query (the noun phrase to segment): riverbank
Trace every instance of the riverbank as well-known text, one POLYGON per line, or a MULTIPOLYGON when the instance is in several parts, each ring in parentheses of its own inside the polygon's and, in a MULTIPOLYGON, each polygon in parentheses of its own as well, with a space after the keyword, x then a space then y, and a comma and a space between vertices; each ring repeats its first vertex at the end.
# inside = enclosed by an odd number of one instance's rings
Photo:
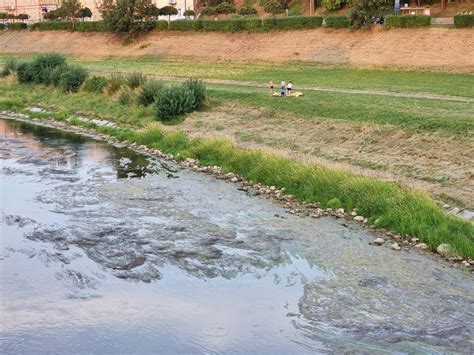
POLYGON ((284 158, 247 150, 237 149, 227 142, 198 139, 189 139, 182 134, 167 133, 156 127, 141 131, 119 128, 116 124, 106 121, 70 117, 65 121, 61 115, 39 109, 27 109, 28 115, 20 114, 11 114, 7 111, 0 112, 7 117, 28 120, 30 115, 52 126, 92 135, 99 131, 99 137, 110 142, 126 142, 132 148, 144 153, 173 161, 198 172, 209 173, 219 178, 239 185, 239 189, 254 195, 262 195, 284 203, 290 214, 319 218, 325 216, 331 216, 352 220, 365 226, 378 229, 379 237, 375 238, 372 244, 379 247, 392 239, 391 249, 398 252, 403 248, 412 247, 422 250, 432 249, 451 262, 458 262, 461 267, 472 267, 474 228, 471 224, 446 215, 420 193, 386 183, 373 181, 346 173, 330 171, 322 167, 296 164, 284 158), (332 196, 339 196, 327 201, 327 189, 332 196), (424 218, 428 219, 435 224, 425 225, 424 218), (325 204, 314 200, 326 197, 325 204), (449 234, 440 234, 440 229, 449 231, 449 234), (396 224, 384 225, 388 220, 396 224), (336 185, 330 180, 337 177, 336 185), (383 227, 399 232, 392 233, 383 227), (413 225, 413 220, 422 225, 413 225), (430 235, 424 234, 429 229, 430 235), (393 203, 397 204, 395 212, 393 203), (347 206, 357 206, 348 209, 347 206))
POLYGON ((123 37, 112 34, 100 33, 72 33, 64 31, 41 32, 31 31, 8 31, 0 34, 0 52, 14 54, 40 53, 54 51, 64 54, 84 58, 97 58, 104 59, 110 56, 133 57, 146 56, 186 56, 201 60, 238 60, 242 61, 257 60, 271 61, 276 63, 290 59, 331 64, 343 64, 355 66, 397 67, 402 69, 413 68, 435 68, 444 70, 449 69, 467 72, 474 70, 474 45, 472 41, 474 29, 421 28, 417 29, 373 30, 350 31, 349 29, 321 29, 298 31, 285 31, 274 33, 197 33, 190 32, 168 33, 155 32, 141 37, 129 46, 122 46, 123 37))

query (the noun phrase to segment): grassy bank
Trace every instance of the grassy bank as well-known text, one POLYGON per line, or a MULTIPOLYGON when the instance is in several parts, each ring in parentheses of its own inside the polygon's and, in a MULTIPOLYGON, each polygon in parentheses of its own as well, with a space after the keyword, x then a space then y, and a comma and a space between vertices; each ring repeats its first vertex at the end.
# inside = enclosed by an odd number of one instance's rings
MULTIPOLYGON (((198 77, 204 79, 216 79, 246 81, 256 82, 266 84, 271 78, 276 82, 280 80, 291 80, 297 85, 316 86, 326 88, 382 90, 397 92, 417 92, 474 97, 474 74, 433 71, 424 71, 380 69, 367 69, 333 65, 326 65, 308 62, 292 61, 286 63, 246 62, 227 61, 215 62, 185 58, 151 57, 125 58, 112 57, 97 60, 87 59, 70 58, 68 62, 81 65, 91 70, 109 73, 118 71, 123 72, 139 71, 146 74, 161 75, 169 75, 185 77, 198 77)), ((0 64, 13 56, 5 54, 0 54, 0 64)))
POLYGON ((407 234, 418 237, 434 249, 441 243, 450 243, 462 257, 474 258, 474 225, 444 213, 426 194, 392 183, 384 182, 343 171, 338 171, 314 164, 307 164, 257 150, 242 149, 225 140, 214 140, 202 138, 189 138, 180 132, 169 132, 164 129, 155 127, 147 129, 145 124, 153 120, 153 112, 148 108, 143 108, 123 106, 104 96, 82 92, 72 95, 39 86, 23 86, 2 81, 0 85, 0 109, 22 111, 27 105, 39 105, 55 111, 54 118, 63 120, 73 114, 84 114, 94 117, 102 117, 118 122, 123 127, 118 129, 95 127, 99 131, 106 133, 119 139, 146 145, 151 148, 158 149, 168 153, 177 154, 182 158, 191 157, 199 159, 201 165, 219 165, 226 171, 232 171, 242 175, 245 179, 255 181, 285 189, 287 193, 309 202, 320 202, 322 206, 343 207, 347 210, 357 209, 358 213, 369 218, 370 223, 403 234, 407 234))

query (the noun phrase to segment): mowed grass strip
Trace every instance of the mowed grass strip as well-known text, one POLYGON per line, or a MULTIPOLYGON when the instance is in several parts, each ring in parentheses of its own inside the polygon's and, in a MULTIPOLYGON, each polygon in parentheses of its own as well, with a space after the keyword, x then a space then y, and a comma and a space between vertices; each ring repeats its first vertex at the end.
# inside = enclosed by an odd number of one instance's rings
MULTIPOLYGON (((191 157, 199 159, 201 165, 220 165, 224 172, 234 171, 247 179, 286 189, 286 193, 291 194, 304 201, 321 203, 322 207, 335 204, 348 210, 357 209, 358 213, 369 218, 369 222, 379 228, 385 228, 400 233, 418 237, 433 249, 442 243, 448 243, 464 258, 474 258, 474 226, 470 223, 445 213, 425 194, 390 182, 384 182, 343 171, 334 170, 315 164, 307 164, 257 150, 242 149, 225 140, 213 140, 201 138, 190 138, 179 132, 170 133, 158 127, 143 130, 143 122, 150 122, 149 112, 123 106, 99 95, 84 93, 72 95, 57 92, 51 93, 51 89, 37 86, 33 87, 2 84, 0 92, 0 109, 22 111, 26 105, 39 105, 52 107, 59 112, 52 115, 57 119, 63 119, 74 113, 88 114, 94 117, 103 117, 102 112, 108 112, 105 118, 112 119, 115 112, 118 116, 118 122, 127 123, 127 128, 114 129, 102 127, 93 128, 124 141, 134 142, 177 155, 182 158, 191 157), (24 92, 30 90, 35 95, 20 95, 19 90, 24 92), (143 113, 143 121, 139 116, 143 113)), ((41 113, 39 117, 52 116, 41 113)), ((82 124, 77 119, 76 124, 82 124)))
MULTIPOLYGON (((474 97, 474 73, 454 73, 450 72, 355 68, 339 65, 331 65, 297 61, 292 61, 285 63, 275 63, 259 61, 249 62, 225 61, 209 61, 192 58, 174 58, 154 56, 144 56, 131 58, 113 57, 97 59, 69 58, 68 62, 81 65, 93 71, 116 72, 134 72, 138 71, 148 74, 186 77, 197 77, 203 79, 221 79, 256 82, 266 84, 272 79, 277 83, 281 80, 292 81, 297 85, 311 86, 329 88, 373 90, 380 90, 396 92, 419 92, 446 95, 474 97)), ((0 54, 0 64, 4 62, 13 55, 0 54)))

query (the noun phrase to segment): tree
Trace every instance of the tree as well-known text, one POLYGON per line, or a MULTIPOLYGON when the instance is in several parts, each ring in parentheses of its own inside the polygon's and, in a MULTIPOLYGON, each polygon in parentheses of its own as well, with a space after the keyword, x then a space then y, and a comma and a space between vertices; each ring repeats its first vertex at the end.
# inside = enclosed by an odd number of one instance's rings
POLYGON ((196 15, 195 11, 188 9, 189 10, 185 10, 183 14, 185 17, 190 18, 191 16, 193 17, 197 16, 196 15))
POLYGON ((139 33, 139 32, 148 31, 154 28, 150 13, 152 6, 151 0, 104 0, 100 10, 105 25, 108 30, 119 33, 130 33, 132 37, 139 33))
POLYGON ((76 15, 76 17, 81 18, 83 21, 85 17, 91 18, 92 16, 92 11, 87 7, 83 7, 85 8, 81 8, 76 15))
POLYGON ((61 7, 55 10, 49 12, 44 15, 44 19, 54 21, 54 20, 66 18, 67 15, 66 14, 65 9, 61 7))
POLYGON ((342 7, 342 6, 345 2, 345 0, 322 0, 321 2, 321 6, 325 8, 325 9, 329 11, 336 10, 342 7))
POLYGON ((357 0, 356 4, 350 9, 348 18, 350 23, 351 27, 355 28, 359 28, 363 26, 366 26, 372 23, 372 17, 377 17, 384 16, 388 14, 392 11, 391 0, 357 0))
POLYGON ((236 8, 232 5, 226 2, 222 2, 217 6, 217 10, 218 14, 223 14, 227 17, 228 14, 234 13, 236 12, 236 8))
POLYGON ((257 14, 257 10, 255 8, 251 7, 246 7, 244 6, 238 10, 238 14, 241 16, 248 16, 255 15, 257 14))
POLYGON ((207 7, 201 10, 201 15, 204 16, 213 16, 217 15, 217 8, 215 7, 207 7))
POLYGON ((23 21, 28 19, 29 17, 29 15, 25 14, 18 14, 20 15, 16 16, 16 18, 22 21, 23 23, 23 21))
POLYGON ((168 22, 170 22, 170 19, 171 15, 176 15, 178 14, 178 10, 175 7, 171 6, 166 6, 160 9, 160 15, 164 16, 168 16, 168 22))
POLYGON ((284 11, 283 7, 279 2, 273 1, 269 1, 264 4, 264 11, 267 13, 271 13, 274 18, 276 14, 283 13, 284 11))
POLYGON ((156 19, 157 19, 160 14, 160 9, 154 4, 152 4, 148 10, 148 15, 153 18, 156 19))
POLYGON ((71 21, 73 25, 73 30, 75 29, 76 17, 77 13, 81 10, 82 6, 82 5, 79 0, 62 0, 62 3, 61 8, 64 9, 67 21, 71 21))

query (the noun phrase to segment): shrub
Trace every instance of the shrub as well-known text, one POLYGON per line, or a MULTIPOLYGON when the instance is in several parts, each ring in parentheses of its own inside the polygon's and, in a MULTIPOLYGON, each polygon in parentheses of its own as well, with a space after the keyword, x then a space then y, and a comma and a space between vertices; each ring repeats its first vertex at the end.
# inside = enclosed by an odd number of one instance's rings
POLYGON ((50 83, 55 86, 58 86, 61 78, 62 73, 66 70, 66 65, 60 65, 62 66, 58 66, 53 69, 50 74, 49 83, 50 83))
POLYGON ((229 20, 205 20, 201 22, 204 30, 206 31, 225 32, 235 32, 241 30, 241 20, 239 19, 233 19, 229 20))
POLYGON ((17 74, 18 80, 21 83, 29 83, 33 81, 34 79, 34 72, 32 68, 32 66, 30 62, 23 62, 18 65, 16 70, 17 74))
POLYGON ((345 28, 349 27, 349 19, 345 16, 329 16, 325 18, 325 21, 326 27, 337 28, 345 28))
POLYGON ((400 16, 388 15, 385 20, 385 26, 388 28, 406 28, 421 27, 430 26, 431 22, 431 17, 429 16, 408 15, 400 16))
POLYGON ((201 10, 201 15, 204 16, 214 16, 218 14, 217 9, 216 7, 207 7, 201 10))
POLYGON ((255 8, 248 6, 244 6, 238 10, 238 14, 241 16, 250 16, 257 15, 257 11, 255 8))
POLYGON ((295 3, 291 5, 288 12, 288 16, 300 16, 301 14, 301 10, 300 5, 299 3, 295 3))
POLYGON ((136 72, 128 75, 126 79, 126 83, 130 88, 134 89, 138 87, 143 84, 146 80, 145 76, 142 73, 136 72))
POLYGON ((155 102, 156 115, 159 120, 164 121, 169 121, 192 111, 194 106, 194 96, 192 92, 183 85, 182 85, 165 88, 157 98, 155 102))
POLYGON ((154 22, 154 26, 155 30, 164 30, 168 29, 168 23, 169 22, 162 20, 154 22))
POLYGON ((268 18, 263 20, 263 27, 268 30, 275 29, 299 29, 316 28, 322 26, 323 18, 315 16, 293 16, 295 17, 275 18, 268 18))
POLYGON ((4 30, 5 29, 5 25, 2 23, 0 23, 0 30, 4 30))
POLYGON ((342 7, 342 5, 346 2, 343 0, 322 0, 321 2, 321 6, 325 8, 326 10, 331 11, 336 10, 342 7))
POLYGON ((169 27, 170 30, 176 30, 180 31, 191 30, 196 30, 195 25, 197 21, 193 20, 178 20, 170 22, 169 27))
POLYGON ((84 84, 84 90, 88 92, 97 92, 102 93, 105 87, 106 87, 107 81, 104 77, 100 77, 94 76, 93 77, 86 80, 84 84))
POLYGON ((72 23, 68 22, 62 22, 56 21, 58 22, 48 22, 34 23, 31 27, 32 30, 46 31, 57 30, 61 30, 72 31, 73 29, 72 23))
POLYGON ((348 18, 351 27, 358 28, 372 24, 372 17, 376 17, 385 16, 392 11, 392 6, 390 0, 357 0, 353 7, 350 9, 348 18))
POLYGON ((235 13, 236 13, 236 8, 232 5, 227 2, 223 2, 219 4, 216 9, 218 14, 224 14, 226 17, 228 14, 235 13))
POLYGON ((79 66, 67 66, 61 74, 58 85, 63 91, 68 92, 77 92, 86 79, 88 75, 87 71, 83 68, 79 66))
POLYGON ((51 75, 54 69, 57 67, 66 65, 64 57, 58 54, 52 53, 40 55, 34 59, 30 62, 25 62, 20 64, 17 68, 17 73, 20 84, 21 83, 33 82, 39 84, 49 84, 51 81, 51 75))
POLYGON ((104 32, 107 30, 104 22, 102 21, 87 21, 83 22, 80 22, 76 23, 76 27, 75 30, 79 32, 104 32))
POLYGON ((10 23, 8 27, 9 30, 26 30, 27 28, 27 24, 25 23, 10 23))
POLYGON ((206 101, 207 96, 206 87, 204 83, 202 82, 203 81, 190 79, 183 84, 183 87, 189 90, 193 94, 194 100, 193 106, 192 109, 195 110, 200 110, 204 108, 206 101))
POLYGON ((184 16, 189 18, 189 17, 193 16, 191 17, 195 17, 196 15, 195 11, 190 9, 186 9, 188 10, 185 10, 183 14, 184 16))
POLYGON ((334 209, 341 208, 343 205, 341 201, 337 198, 332 198, 326 203, 326 207, 334 209))
POLYGON ((116 93, 125 84, 126 81, 122 74, 117 73, 113 73, 107 82, 107 89, 109 94, 112 95, 116 93))
POLYGON ((163 86, 162 82, 155 80, 148 80, 142 87, 137 99, 138 103, 145 106, 152 104, 156 99, 163 88, 163 86))
POLYGON ((156 6, 153 5, 151 1, 121 0, 104 0, 99 8, 106 28, 110 31, 118 33, 128 33, 133 36, 139 33, 152 30, 155 26, 154 22, 151 21, 153 17, 156 17, 155 10, 156 6))
POLYGON ((242 19, 240 23, 241 27, 243 30, 252 31, 257 31, 261 29, 262 29, 262 20, 258 18, 250 18, 248 19, 242 19))
POLYGON ((474 15, 457 15, 455 16, 454 17, 454 27, 458 28, 467 27, 474 27, 474 15))
POLYGON ((128 106, 132 105, 134 101, 134 96, 132 90, 129 89, 131 88, 125 87, 120 90, 117 100, 121 105, 128 106))
POLYGON ((6 61, 2 70, 0 74, 0 76, 5 77, 16 71, 18 64, 17 60, 13 58, 11 58, 6 61))
POLYGON ((264 10, 266 13, 270 13, 274 16, 276 15, 274 14, 279 14, 284 12, 284 9, 280 2, 274 1, 269 1, 265 3, 264 2, 263 8, 264 6, 264 10))

